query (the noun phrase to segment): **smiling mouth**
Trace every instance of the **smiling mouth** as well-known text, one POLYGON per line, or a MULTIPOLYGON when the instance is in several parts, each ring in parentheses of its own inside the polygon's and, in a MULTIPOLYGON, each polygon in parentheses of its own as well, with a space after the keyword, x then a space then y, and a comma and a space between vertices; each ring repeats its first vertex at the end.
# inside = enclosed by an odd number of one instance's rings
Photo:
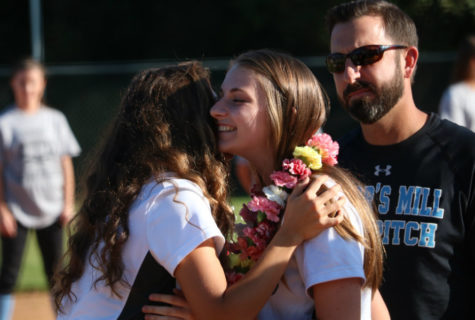
POLYGON ((219 125, 218 127, 218 131, 221 132, 231 132, 237 130, 233 127, 224 125, 219 125))

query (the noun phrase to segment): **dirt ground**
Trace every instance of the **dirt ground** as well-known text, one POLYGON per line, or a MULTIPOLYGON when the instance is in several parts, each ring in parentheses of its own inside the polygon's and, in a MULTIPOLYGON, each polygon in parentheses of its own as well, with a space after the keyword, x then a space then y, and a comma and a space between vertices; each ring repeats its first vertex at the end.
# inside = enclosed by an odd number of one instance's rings
POLYGON ((13 315, 13 320, 27 320, 31 319, 40 320, 51 320, 55 319, 55 315, 52 306, 52 302, 48 293, 49 292, 21 292, 15 294, 15 303, 13 315))

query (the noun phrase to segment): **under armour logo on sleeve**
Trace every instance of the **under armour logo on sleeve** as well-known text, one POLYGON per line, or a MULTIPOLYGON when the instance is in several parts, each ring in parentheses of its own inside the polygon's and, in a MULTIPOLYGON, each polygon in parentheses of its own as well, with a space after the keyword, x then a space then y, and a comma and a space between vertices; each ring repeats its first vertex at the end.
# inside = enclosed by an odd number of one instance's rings
POLYGON ((386 168, 381 168, 380 165, 376 165, 375 168, 374 175, 379 177, 380 173, 384 173, 386 175, 384 176, 389 176, 391 174, 391 170, 392 166, 391 165, 387 165, 386 168))

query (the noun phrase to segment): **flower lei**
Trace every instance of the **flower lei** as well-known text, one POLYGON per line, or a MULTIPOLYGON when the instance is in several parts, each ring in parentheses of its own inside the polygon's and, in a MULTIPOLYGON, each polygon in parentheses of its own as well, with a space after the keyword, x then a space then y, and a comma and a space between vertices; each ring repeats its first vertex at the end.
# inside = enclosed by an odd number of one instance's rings
POLYGON ((277 231, 285 206, 288 195, 298 182, 310 176, 312 172, 320 169, 323 164, 332 166, 336 164, 339 147, 338 143, 333 141, 327 133, 313 135, 307 142, 305 146, 297 146, 294 150, 292 159, 284 159, 282 166, 282 170, 273 172, 270 177, 274 183, 259 190, 251 189, 251 201, 244 205, 240 212, 245 224, 237 233, 237 239, 227 243, 227 253, 230 270, 226 274, 228 283, 232 284, 240 280, 259 258, 277 231))

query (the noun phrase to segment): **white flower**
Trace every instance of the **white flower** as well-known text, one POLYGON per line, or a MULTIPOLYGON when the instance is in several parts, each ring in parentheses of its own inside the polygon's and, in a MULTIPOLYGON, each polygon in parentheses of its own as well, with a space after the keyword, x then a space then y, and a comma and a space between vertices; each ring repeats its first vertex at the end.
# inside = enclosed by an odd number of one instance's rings
POLYGON ((287 199, 289 195, 283 188, 278 187, 275 185, 270 185, 265 187, 261 190, 265 193, 266 198, 277 203, 281 206, 283 207, 285 206, 285 202, 287 199))

